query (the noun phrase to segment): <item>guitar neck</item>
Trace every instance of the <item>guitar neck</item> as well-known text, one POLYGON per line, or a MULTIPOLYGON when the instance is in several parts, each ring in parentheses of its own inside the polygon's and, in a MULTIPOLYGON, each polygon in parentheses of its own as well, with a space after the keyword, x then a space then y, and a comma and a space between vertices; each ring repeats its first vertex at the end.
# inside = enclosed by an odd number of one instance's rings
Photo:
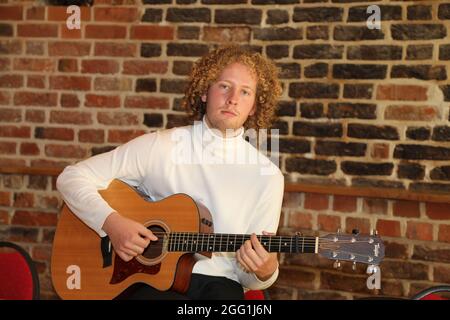
MULTIPOLYGON (((174 232, 169 235, 167 244, 167 250, 171 252, 236 252, 244 242, 250 239, 251 235, 241 234, 224 234, 202 233, 174 232)), ((303 253, 317 253, 319 245, 319 237, 287 236, 279 236, 257 235, 258 240, 268 252, 303 253)))

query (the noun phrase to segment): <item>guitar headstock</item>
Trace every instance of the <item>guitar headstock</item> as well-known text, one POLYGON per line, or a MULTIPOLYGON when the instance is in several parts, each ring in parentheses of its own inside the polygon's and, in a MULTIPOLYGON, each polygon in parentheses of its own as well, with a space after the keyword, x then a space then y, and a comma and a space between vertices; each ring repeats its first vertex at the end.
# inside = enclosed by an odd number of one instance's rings
POLYGON ((322 256, 337 261, 350 261, 356 263, 362 263, 372 265, 379 265, 384 257, 384 246, 383 242, 379 236, 375 234, 367 235, 361 235, 357 233, 351 234, 345 234, 338 233, 334 234, 329 234, 321 238, 320 236, 318 253, 322 256))

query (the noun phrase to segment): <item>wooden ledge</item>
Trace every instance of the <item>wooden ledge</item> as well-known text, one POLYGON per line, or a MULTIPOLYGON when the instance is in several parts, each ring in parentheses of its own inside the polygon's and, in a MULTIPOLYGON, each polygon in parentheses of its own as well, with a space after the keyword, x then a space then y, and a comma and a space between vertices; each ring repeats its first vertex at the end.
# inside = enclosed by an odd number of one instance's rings
MULTIPOLYGON (((402 189, 388 188, 360 187, 353 187, 334 185, 324 185, 305 183, 287 183, 285 186, 285 192, 294 192, 328 194, 347 196, 374 198, 417 201, 440 203, 450 203, 450 196, 447 194, 443 194, 419 192, 410 191, 402 189)), ((57 176, 62 172, 63 168, 45 167, 22 167, 0 166, 0 174, 15 174, 32 175, 57 176)))

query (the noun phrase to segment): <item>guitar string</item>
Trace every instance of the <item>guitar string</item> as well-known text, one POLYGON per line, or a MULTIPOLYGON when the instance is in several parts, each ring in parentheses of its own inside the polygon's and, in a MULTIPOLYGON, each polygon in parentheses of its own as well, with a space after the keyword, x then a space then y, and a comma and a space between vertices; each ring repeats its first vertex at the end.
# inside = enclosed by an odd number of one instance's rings
MULTIPOLYGON (((193 240, 199 234, 198 238, 202 237, 201 241, 202 240, 209 240, 205 237, 209 237, 209 239, 216 238, 223 238, 219 240, 224 240, 223 237, 236 237, 237 240, 244 240, 239 238, 250 239, 250 235, 234 234, 219 234, 197 233, 175 233, 157 232, 153 232, 153 234, 158 235, 169 235, 170 239, 178 238, 175 240, 180 240, 181 237, 184 240, 193 240)), ((264 240, 278 241, 289 241, 298 237, 294 236, 275 236, 261 235, 257 235, 258 238, 265 237, 269 237, 264 240)), ((298 239, 303 241, 303 237, 305 242, 309 241, 312 243, 316 243, 316 237, 311 236, 307 237, 299 236, 298 239)), ((348 240, 339 240, 338 243, 350 243, 363 242, 367 243, 369 240, 354 240, 356 241, 348 240)), ((318 237, 320 241, 328 241, 332 242, 337 243, 335 240, 327 238, 322 237, 318 237)))

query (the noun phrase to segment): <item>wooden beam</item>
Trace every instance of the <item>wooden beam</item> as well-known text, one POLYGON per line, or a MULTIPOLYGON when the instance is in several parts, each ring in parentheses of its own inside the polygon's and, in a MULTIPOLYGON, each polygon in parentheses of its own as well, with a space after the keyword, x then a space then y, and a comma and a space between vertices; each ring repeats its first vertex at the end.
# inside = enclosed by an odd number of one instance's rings
MULTIPOLYGON (((285 186, 285 192, 296 192, 313 193, 339 195, 359 197, 390 199, 429 202, 446 203, 450 203, 450 197, 448 194, 444 194, 408 191, 403 189, 387 188, 359 187, 353 187, 333 185, 306 184, 302 183, 287 183, 285 186)), ((0 166, 0 174, 15 174, 34 175, 57 176, 62 172, 63 168, 45 167, 22 167, 0 166)))

